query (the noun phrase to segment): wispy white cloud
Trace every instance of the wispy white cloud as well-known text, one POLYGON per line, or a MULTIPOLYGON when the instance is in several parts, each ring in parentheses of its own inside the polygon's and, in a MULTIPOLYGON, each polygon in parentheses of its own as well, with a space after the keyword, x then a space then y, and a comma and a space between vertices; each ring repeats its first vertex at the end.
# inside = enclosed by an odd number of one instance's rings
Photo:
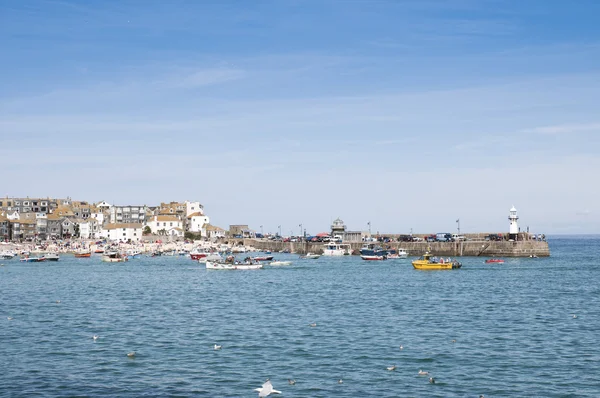
POLYGON ((565 124, 546 126, 531 128, 522 130, 523 132, 528 133, 534 133, 548 135, 553 135, 574 133, 589 132, 600 132, 600 123, 596 122, 597 123, 571 124, 565 124))

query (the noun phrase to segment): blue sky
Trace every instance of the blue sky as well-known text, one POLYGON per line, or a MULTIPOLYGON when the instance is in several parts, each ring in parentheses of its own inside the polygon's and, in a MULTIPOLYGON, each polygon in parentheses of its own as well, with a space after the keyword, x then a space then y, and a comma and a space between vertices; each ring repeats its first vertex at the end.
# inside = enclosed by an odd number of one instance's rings
POLYGON ((326 230, 333 219, 341 217, 352 230, 366 230, 370 220, 374 232, 423 232, 454 231, 459 217, 463 232, 507 230, 509 207, 516 205, 523 225, 544 233, 596 233, 600 231, 599 176, 600 168, 600 45, 600 2, 471 0, 373 1, 122 1, 114 2, 0 0, 0 158, 2 195, 56 196, 126 204, 152 204, 173 200, 201 200, 214 225, 248 224, 256 230, 298 232, 301 222, 310 234, 326 230))

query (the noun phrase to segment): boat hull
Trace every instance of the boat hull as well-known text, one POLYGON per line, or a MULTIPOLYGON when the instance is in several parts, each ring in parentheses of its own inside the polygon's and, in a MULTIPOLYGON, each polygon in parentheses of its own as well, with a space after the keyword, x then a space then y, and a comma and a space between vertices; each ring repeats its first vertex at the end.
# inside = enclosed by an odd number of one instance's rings
POLYGON ((206 261, 206 269, 209 270, 257 270, 263 268, 263 264, 241 264, 221 263, 206 261))
POLYGON ((91 257, 91 253, 76 253, 75 256, 77 258, 87 258, 91 257))
POLYGON ((461 268, 461 264, 456 262, 441 263, 437 263, 425 262, 420 260, 416 260, 411 263, 415 269, 422 270, 446 270, 457 269, 461 268))
POLYGON ((361 255, 361 259, 367 261, 382 261, 386 259, 386 257, 382 255, 361 255))

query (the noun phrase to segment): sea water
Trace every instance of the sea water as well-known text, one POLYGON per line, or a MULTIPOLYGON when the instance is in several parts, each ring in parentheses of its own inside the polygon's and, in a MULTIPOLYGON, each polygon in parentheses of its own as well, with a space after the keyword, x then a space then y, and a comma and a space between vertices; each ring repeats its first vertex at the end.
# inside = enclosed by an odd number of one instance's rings
POLYGON ((56 263, 21 263, 16 260, 0 260, 0 349, 0 396, 88 397, 193 396, 256 397, 254 390, 267 379, 287 397, 480 397, 600 397, 600 236, 550 238, 551 258, 507 258, 505 264, 485 264, 483 258, 462 258, 463 269, 447 271, 414 271, 409 259, 367 263, 356 256, 302 261, 293 255, 275 254, 277 259, 293 261, 292 265, 253 271, 207 271, 203 265, 184 257, 146 257, 119 264, 101 263, 99 256, 81 260, 65 255, 56 263), (296 379, 296 385, 288 385, 288 379, 296 379), (214 350, 214 344, 222 345, 222 350, 214 350), (395 364, 395 372, 385 369, 395 364), (419 370, 430 373, 420 377, 419 370))

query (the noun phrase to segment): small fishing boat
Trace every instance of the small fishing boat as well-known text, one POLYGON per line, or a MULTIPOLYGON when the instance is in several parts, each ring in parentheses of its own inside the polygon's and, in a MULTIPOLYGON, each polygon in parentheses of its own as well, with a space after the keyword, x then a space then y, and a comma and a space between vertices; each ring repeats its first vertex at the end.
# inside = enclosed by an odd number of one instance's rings
POLYGON ((283 266, 290 265, 293 263, 290 261, 273 261, 268 265, 273 266, 283 266))
POLYGON ((318 254, 310 253, 310 252, 308 253, 299 257, 302 259, 316 259, 320 258, 320 255, 318 254))
POLYGON ((254 261, 272 261, 274 257, 275 256, 258 256, 253 258, 254 261))
POLYGON ((206 269, 209 270, 257 270, 263 268, 263 264, 257 263, 253 264, 235 263, 237 262, 232 263, 224 262, 216 262, 206 261, 206 269))
POLYGON ((189 254, 191 259, 196 261, 201 259, 202 258, 206 257, 209 253, 207 251, 198 249, 193 249, 189 254))
POLYGON ((461 268, 462 264, 455 260, 449 258, 445 258, 432 256, 429 251, 417 260, 413 260, 412 264, 415 269, 422 270, 439 270, 456 269, 461 268))
POLYGON ((126 255, 116 252, 107 252, 109 253, 105 253, 102 257, 102 261, 105 262, 124 262, 128 261, 128 257, 126 255))
POLYGON ((105 252, 103 248, 98 248, 96 249, 95 249, 94 253, 97 254, 103 254, 105 252))
POLYGON ((200 263, 206 263, 207 261, 216 262, 222 262, 223 260, 222 256, 218 253, 209 253, 208 255, 197 260, 200 263))
POLYGON ((42 256, 43 257, 33 257, 25 256, 19 259, 22 262, 41 262, 46 261, 46 258, 42 256))
POLYGON ((502 259, 492 258, 493 259, 489 259, 485 260, 485 263, 502 263, 506 262, 502 259))
POLYGON ((323 250, 323 256, 338 256, 351 255, 352 251, 350 244, 335 243, 332 243, 324 245, 323 250))
POLYGON ((142 253, 136 250, 130 250, 126 252, 128 259, 140 258, 142 254, 142 253))
POLYGON ((58 254, 56 253, 48 253, 50 254, 46 254, 45 257, 47 261, 59 261, 60 258, 58 254))
POLYGON ((4 252, 0 253, 0 258, 6 260, 14 258, 16 255, 16 253, 8 252, 4 252))
POLYGON ((397 250, 388 250, 387 259, 404 259, 408 257, 408 252, 404 249, 399 249, 397 250))
POLYGON ((89 252, 77 252, 73 255, 77 258, 87 258, 91 257, 91 252, 87 251, 89 252))
POLYGON ((367 261, 379 261, 386 260, 386 256, 384 255, 379 255, 373 254, 371 255, 361 255, 361 259, 367 261))

